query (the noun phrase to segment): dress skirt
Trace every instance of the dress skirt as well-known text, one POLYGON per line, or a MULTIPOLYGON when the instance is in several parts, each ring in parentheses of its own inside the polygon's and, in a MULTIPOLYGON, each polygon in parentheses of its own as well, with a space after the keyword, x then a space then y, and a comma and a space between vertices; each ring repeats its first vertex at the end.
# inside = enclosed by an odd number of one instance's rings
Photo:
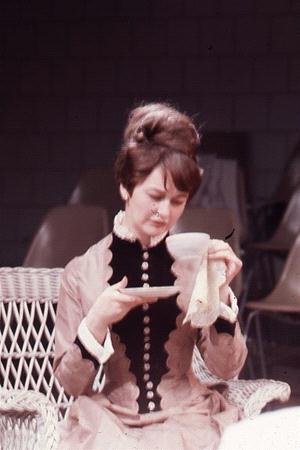
POLYGON ((166 410, 144 414, 135 414, 126 408, 112 404, 103 394, 99 393, 91 397, 81 395, 72 406, 67 417, 60 423, 61 433, 60 450, 73 450, 77 449, 96 450, 190 450, 206 449, 214 450, 218 447, 224 428, 231 423, 236 422, 240 417, 239 409, 225 400, 223 395, 216 390, 212 390, 200 400, 189 405, 187 401, 166 410))

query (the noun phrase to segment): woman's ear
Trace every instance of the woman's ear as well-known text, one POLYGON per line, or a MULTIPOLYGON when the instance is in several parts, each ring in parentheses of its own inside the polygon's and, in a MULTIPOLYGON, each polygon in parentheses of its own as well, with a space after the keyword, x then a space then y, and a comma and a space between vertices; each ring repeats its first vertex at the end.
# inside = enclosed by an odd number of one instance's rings
POLYGON ((129 199, 129 194, 125 187, 121 184, 120 183, 119 191, 120 189, 120 194, 123 201, 127 202, 129 199))

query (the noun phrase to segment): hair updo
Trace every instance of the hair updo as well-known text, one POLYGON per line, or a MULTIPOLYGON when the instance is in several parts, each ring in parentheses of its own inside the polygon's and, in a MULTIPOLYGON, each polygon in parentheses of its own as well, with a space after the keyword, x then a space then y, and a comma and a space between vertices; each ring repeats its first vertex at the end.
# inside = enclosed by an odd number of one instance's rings
POLYGON ((164 103, 151 103, 133 109, 129 114, 123 137, 123 143, 115 164, 115 173, 117 182, 123 185, 131 196, 135 186, 143 181, 157 166, 161 166, 165 174, 170 173, 175 186, 179 191, 188 192, 190 199, 200 185, 201 177, 198 165, 196 161, 196 154, 200 141, 200 137, 193 122, 187 115, 164 103))

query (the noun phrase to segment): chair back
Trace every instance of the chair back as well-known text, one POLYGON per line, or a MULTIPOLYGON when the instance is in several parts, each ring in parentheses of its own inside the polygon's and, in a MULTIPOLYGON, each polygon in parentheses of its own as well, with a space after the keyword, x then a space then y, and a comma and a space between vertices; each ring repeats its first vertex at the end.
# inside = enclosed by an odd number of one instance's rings
POLYGON ((52 269, 20 268, 0 268, 0 385, 5 389, 22 389, 38 391, 46 395, 46 397, 56 404, 61 417, 72 402, 72 398, 66 394, 54 375, 52 365, 54 354, 55 321, 61 273, 63 269, 59 268, 52 269))
POLYGON ((300 276, 299 278, 300 270, 300 233, 294 242, 290 251, 279 279, 274 289, 264 300, 280 304, 287 307, 291 312, 300 312, 300 276), (295 307, 293 310, 293 304, 295 307))
POLYGON ((23 263, 24 267, 45 267, 50 268, 59 267, 63 267, 74 257, 82 254, 92 245, 108 234, 109 230, 107 213, 105 209, 99 206, 74 205, 56 207, 50 210, 44 219, 31 244, 23 263))
POLYGON ((122 203, 112 171, 98 168, 99 169, 91 169, 84 172, 83 173, 77 185, 73 191, 68 202, 69 204, 78 205, 76 204, 96 205, 105 207, 108 213, 108 217, 110 228, 112 227, 115 214, 121 209, 122 203))
POLYGON ((300 231, 300 184, 292 195, 289 201, 288 205, 280 223, 271 239, 272 247, 273 247, 279 250, 289 250, 292 246, 295 239, 300 231))
MULTIPOLYGON (((214 239, 218 239, 225 240, 230 244, 237 256, 240 256, 240 251, 239 230, 235 225, 235 221, 233 213, 231 209, 223 208, 211 208, 187 207, 184 212, 173 228, 171 233, 190 232, 194 231, 207 233, 214 239)), ((232 281, 231 285, 236 295, 240 295, 242 284, 241 273, 232 281)))

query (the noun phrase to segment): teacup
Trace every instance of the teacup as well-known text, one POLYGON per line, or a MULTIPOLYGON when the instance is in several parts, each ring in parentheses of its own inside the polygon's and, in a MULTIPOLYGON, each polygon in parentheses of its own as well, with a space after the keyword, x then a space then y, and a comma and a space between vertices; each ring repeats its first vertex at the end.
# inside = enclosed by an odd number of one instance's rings
POLYGON ((209 245, 210 236, 206 233, 196 232, 184 232, 172 235, 171 235, 166 238, 166 243, 167 247, 171 254, 175 259, 179 259, 193 257, 197 257, 201 260, 209 245))

